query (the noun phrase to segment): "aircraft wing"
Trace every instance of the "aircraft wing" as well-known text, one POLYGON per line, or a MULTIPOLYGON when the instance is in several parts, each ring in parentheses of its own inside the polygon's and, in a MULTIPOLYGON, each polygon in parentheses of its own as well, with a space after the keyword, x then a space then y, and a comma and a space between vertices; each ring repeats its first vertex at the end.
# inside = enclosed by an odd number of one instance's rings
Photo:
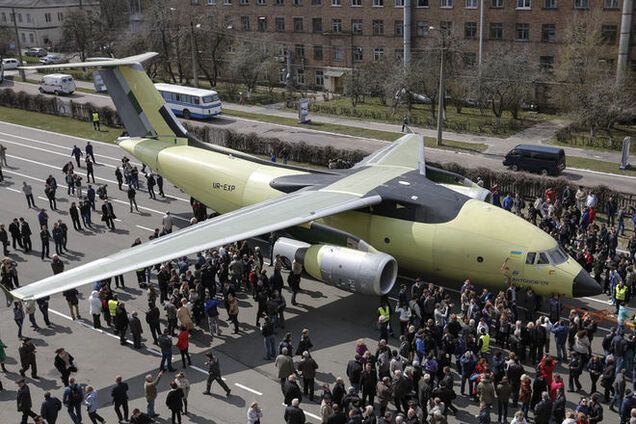
POLYGON ((332 190, 329 186, 319 190, 303 190, 243 208, 194 225, 159 238, 77 267, 9 292, 17 299, 36 299, 48 296, 89 283, 99 281, 110 277, 237 241, 301 224, 330 215, 380 203, 381 199, 377 194, 364 194, 347 189, 350 185, 342 179, 334 184, 332 190))
POLYGON ((423 161, 423 150, 422 141, 419 134, 406 134, 386 147, 375 152, 365 158, 353 167, 358 168, 368 166, 385 166, 402 168, 407 171, 418 169, 421 161, 423 161))

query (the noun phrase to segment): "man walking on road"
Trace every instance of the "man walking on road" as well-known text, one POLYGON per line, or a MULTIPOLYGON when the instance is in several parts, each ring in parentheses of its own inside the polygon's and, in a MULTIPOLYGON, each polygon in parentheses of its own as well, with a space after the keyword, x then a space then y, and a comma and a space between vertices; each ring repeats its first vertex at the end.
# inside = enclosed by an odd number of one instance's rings
POLYGON ((80 222, 80 213, 78 208, 77 207, 75 202, 72 202, 71 206, 69 210, 69 214, 72 220, 73 225, 74 229, 78 231, 82 231, 82 228, 80 222))
POLYGON ((44 392, 44 400, 41 406, 40 412, 40 416, 45 419, 48 424, 55 424, 57 420, 58 414, 62 407, 61 401, 57 398, 51 396, 50 392, 44 392))
POLYGON ((162 357, 160 364, 160 371, 165 371, 166 369, 171 372, 177 371, 172 366, 172 341, 168 329, 165 329, 163 334, 158 339, 158 343, 161 350, 162 357))
POLYGON ((86 157, 86 162, 87 172, 86 177, 87 175, 87 182, 88 184, 91 180, 91 176, 92 178, 92 182, 95 183, 94 170, 93 161, 86 157))
POLYGON ((26 384, 25 380, 22 378, 16 382, 18 386, 17 397, 17 410, 22 413, 21 424, 27 424, 28 420, 28 417, 34 418, 38 417, 36 413, 32 411, 32 401, 29 388, 26 384))
POLYGON ((222 379, 221 374, 219 360, 212 352, 208 352, 206 355, 208 359, 205 364, 208 369, 208 376, 206 390, 203 394, 210 395, 211 393, 210 391, 212 383, 215 381, 226 391, 226 396, 230 397, 229 396, 231 392, 230 388, 227 385, 222 379))
POLYGON ((12 240, 12 245, 14 250, 16 250, 16 243, 21 248, 23 248, 22 238, 20 230, 20 226, 19 222, 17 218, 14 218, 8 229, 10 234, 11 234, 12 240))
POLYGON ((29 224, 25 221, 23 217, 20 217, 19 219, 21 226, 20 231, 22 238, 22 242, 26 253, 30 252, 32 248, 31 236, 32 234, 29 224))
POLYGON ((113 206, 107 198, 101 208, 102 210, 102 216, 101 220, 106 223, 107 227, 112 230, 115 230, 114 220, 116 217, 114 213, 113 206))
POLYGON ((22 190, 27 200, 28 206, 30 208, 36 208, 33 195, 32 192, 32 186, 28 184, 25 182, 23 182, 22 190))
POLYGON ((76 382, 74 378, 69 378, 69 385, 65 388, 63 396, 63 403, 67 408, 67 410, 72 422, 75 424, 81 424, 82 422, 81 408, 84 398, 84 394, 81 386, 76 382))
POLYGON ((123 382, 122 376, 117 376, 115 380, 116 384, 111 391, 111 395, 113 402, 115 411, 118 417, 120 423, 123 421, 127 422, 129 417, 128 400, 128 395, 127 393, 129 388, 127 383, 123 382), (124 412, 120 411, 120 407, 124 412))
POLYGON ((129 185, 127 192, 127 196, 129 201, 130 207, 130 213, 134 212, 133 211, 133 204, 137 212, 139 212, 135 197, 136 197, 136 191, 132 185, 129 185))
POLYGON ((87 159, 90 157, 93 163, 93 164, 97 164, 96 160, 95 159, 93 148, 93 146, 90 141, 88 141, 86 146, 85 147, 85 154, 87 159))
POLYGON ((169 211, 167 211, 163 217, 162 220, 163 232, 167 234, 171 233, 173 224, 172 217, 169 211))
POLYGON ((74 157, 77 164, 78 168, 81 168, 81 164, 80 159, 83 155, 80 148, 75 145, 74 146, 72 150, 71 156, 74 157))

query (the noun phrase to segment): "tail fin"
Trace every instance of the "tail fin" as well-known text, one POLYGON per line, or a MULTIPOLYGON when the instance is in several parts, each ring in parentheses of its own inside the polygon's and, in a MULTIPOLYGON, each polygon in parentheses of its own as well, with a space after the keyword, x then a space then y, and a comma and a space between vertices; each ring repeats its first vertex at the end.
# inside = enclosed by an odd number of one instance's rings
POLYGON ((134 137, 173 138, 175 143, 186 143, 187 137, 187 132, 174 115, 167 105, 142 67, 141 63, 156 56, 155 52, 150 52, 121 59, 100 59, 79 63, 72 63, 23 67, 23 69, 57 69, 80 68, 98 68, 110 95, 129 136, 134 137))

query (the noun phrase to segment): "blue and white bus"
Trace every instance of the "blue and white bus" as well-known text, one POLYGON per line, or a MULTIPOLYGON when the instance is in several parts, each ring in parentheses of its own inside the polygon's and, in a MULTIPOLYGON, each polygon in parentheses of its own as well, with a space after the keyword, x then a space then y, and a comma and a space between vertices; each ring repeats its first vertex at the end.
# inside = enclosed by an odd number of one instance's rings
POLYGON ((216 91, 162 83, 157 83, 155 86, 171 109, 176 115, 188 119, 193 118, 208 119, 221 113, 222 106, 221 101, 216 91))

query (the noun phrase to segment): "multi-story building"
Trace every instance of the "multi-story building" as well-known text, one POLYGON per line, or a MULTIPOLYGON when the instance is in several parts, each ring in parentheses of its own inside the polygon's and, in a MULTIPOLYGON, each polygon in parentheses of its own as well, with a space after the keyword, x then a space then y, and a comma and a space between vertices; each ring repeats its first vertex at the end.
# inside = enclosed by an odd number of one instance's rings
POLYGON ((16 26, 21 47, 31 47, 35 46, 50 47, 58 45, 62 36, 62 26, 66 15, 72 10, 80 7, 99 11, 99 0, 0 0, 0 25, 8 29, 13 35, 16 26))
MULTIPOLYGON (((497 46, 513 49, 527 47, 532 61, 545 72, 550 73, 558 59, 558 50, 567 26, 576 16, 587 13, 599 13, 603 23, 603 31, 607 44, 607 61, 614 66, 619 55, 619 42, 623 5, 633 8, 633 0, 188 0, 195 16, 208 14, 224 18, 234 30, 242 32, 241 37, 259 39, 261 33, 267 33, 286 50, 294 54, 295 80, 311 87, 323 87, 331 91, 341 89, 343 74, 357 64, 384 58, 403 58, 405 41, 404 8, 406 2, 410 2, 410 46, 412 54, 430 51, 433 38, 430 28, 451 29, 454 37, 461 39, 464 63, 468 66, 479 64, 480 43, 484 55, 497 46)), ((634 24, 630 23, 632 10, 628 10, 629 17, 625 31, 631 39, 622 53, 627 56, 627 65, 636 70, 634 24)))

